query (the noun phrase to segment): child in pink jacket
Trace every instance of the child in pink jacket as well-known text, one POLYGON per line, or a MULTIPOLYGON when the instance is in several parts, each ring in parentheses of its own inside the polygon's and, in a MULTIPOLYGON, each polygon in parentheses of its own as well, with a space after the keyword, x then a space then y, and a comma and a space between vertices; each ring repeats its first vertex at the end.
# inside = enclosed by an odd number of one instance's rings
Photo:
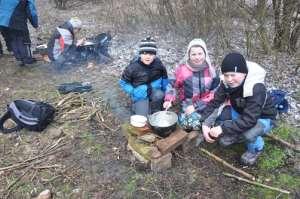
POLYGON ((179 124, 185 129, 189 131, 194 130, 201 130, 201 125, 200 121, 201 117, 201 112, 206 106, 214 97, 214 91, 219 83, 219 79, 216 75, 215 70, 211 63, 206 46, 205 42, 201 39, 193 39, 189 44, 182 64, 177 67, 175 73, 175 77, 171 79, 166 91, 165 100, 163 107, 167 109, 170 108, 175 101, 177 96, 181 104, 181 112, 179 116, 179 124))

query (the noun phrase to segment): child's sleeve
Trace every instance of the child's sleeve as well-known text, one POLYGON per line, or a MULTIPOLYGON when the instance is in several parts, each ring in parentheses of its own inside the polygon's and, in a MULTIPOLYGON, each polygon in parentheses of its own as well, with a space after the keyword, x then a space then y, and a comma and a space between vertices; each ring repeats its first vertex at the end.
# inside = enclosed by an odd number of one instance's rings
POLYGON ((126 67, 122 74, 120 81, 119 79, 119 84, 122 90, 126 93, 130 95, 131 95, 134 89, 134 88, 131 83, 132 81, 132 75, 131 71, 129 67, 126 67))

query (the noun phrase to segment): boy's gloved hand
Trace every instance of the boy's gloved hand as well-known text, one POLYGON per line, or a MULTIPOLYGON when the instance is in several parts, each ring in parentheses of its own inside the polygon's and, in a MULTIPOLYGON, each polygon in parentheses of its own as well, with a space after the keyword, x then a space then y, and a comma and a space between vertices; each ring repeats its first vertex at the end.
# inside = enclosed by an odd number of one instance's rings
POLYGON ((148 97, 148 93, 147 92, 148 89, 147 85, 143 84, 143 85, 138 86, 134 88, 133 93, 134 98, 136 98, 138 100, 142 99, 146 99, 148 97))

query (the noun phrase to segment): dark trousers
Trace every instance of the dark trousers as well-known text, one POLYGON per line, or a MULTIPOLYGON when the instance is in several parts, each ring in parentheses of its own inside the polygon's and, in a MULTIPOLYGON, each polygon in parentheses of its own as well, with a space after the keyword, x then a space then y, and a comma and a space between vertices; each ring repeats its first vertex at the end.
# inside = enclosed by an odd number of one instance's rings
POLYGON ((3 47, 1 41, 0 42, 0 55, 3 54, 3 47))
POLYGON ((22 64, 30 64, 34 62, 34 59, 32 58, 31 49, 30 50, 31 43, 28 31, 16 30, 9 30, 11 41, 11 45, 14 55, 17 60, 22 62, 22 64))
MULTIPOLYGON (((273 127, 273 121, 270 119, 264 118, 260 118, 259 120, 258 118, 256 125, 244 132, 240 134, 230 134, 228 135, 224 134, 220 137, 219 142, 222 146, 227 146, 231 144, 233 144, 233 140, 246 142, 247 150, 253 153, 259 151, 261 151, 264 147, 264 141, 262 137, 262 136, 267 134, 270 133, 270 132, 273 127)), ((229 121, 233 121, 239 118, 240 114, 234 110, 231 106, 226 106, 219 117, 217 122, 220 124, 223 122, 229 121)))
MULTIPOLYGON (((11 43, 11 39, 8 28, 4 27, 1 27, 0 30, 3 37, 6 45, 7 51, 11 52, 12 50, 11 43)), ((1 48, 3 51, 2 45, 1 48)))
POLYGON ((137 101, 132 104, 132 110, 134 114, 146 116, 147 117, 148 115, 162 110, 162 106, 164 97, 164 92, 161 90, 154 89, 153 91, 152 89, 152 93, 148 99, 142 100, 137 101))

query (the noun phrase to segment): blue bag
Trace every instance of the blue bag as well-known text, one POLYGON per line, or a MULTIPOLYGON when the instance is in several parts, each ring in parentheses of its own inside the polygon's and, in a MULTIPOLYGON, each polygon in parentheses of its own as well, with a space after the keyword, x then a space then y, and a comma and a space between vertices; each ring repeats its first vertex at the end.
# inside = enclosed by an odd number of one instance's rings
POLYGON ((272 99, 275 106, 279 114, 286 113, 287 113, 289 108, 289 104, 286 98, 287 92, 277 89, 272 90, 268 91, 268 93, 271 98, 272 99))

